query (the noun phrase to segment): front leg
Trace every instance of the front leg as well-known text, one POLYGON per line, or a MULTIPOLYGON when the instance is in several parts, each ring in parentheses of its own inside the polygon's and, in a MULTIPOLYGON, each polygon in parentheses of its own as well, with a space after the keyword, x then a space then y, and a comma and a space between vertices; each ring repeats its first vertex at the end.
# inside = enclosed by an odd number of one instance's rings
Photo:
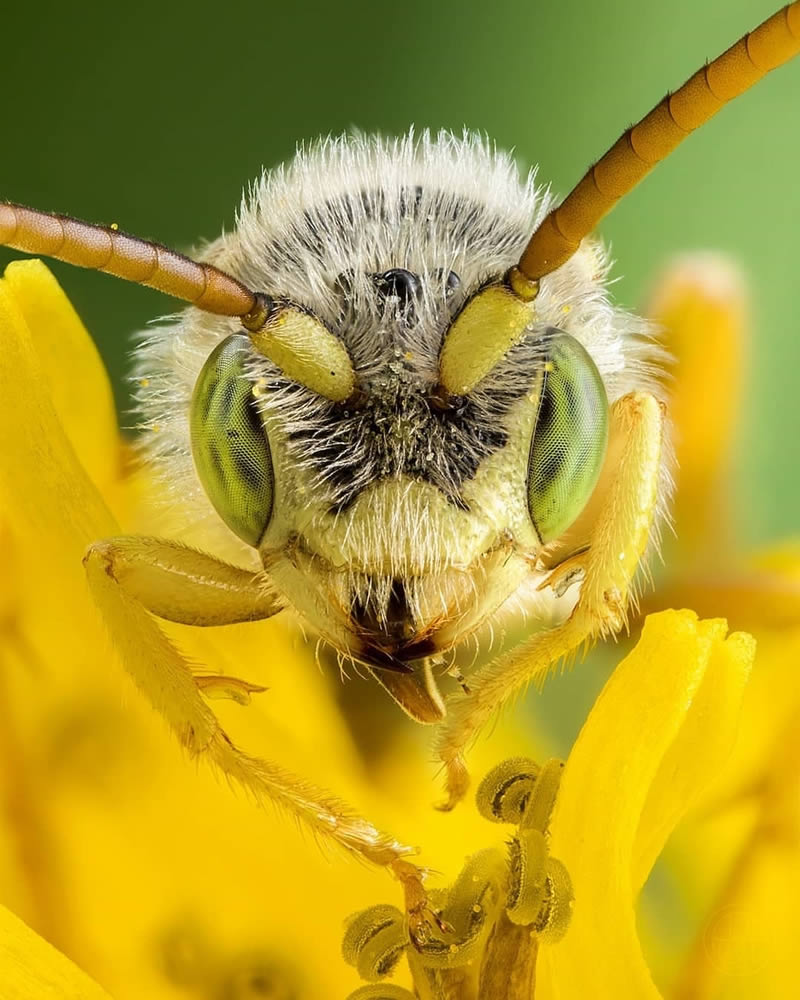
POLYGON ((617 632, 624 624, 633 579, 650 538, 662 466, 663 417, 661 404, 649 394, 633 393, 616 401, 611 410, 612 471, 582 559, 584 572, 579 599, 569 619, 560 626, 540 632, 516 649, 480 669, 470 680, 470 693, 453 696, 447 701, 448 715, 440 730, 437 753, 446 768, 448 799, 443 808, 451 808, 465 796, 470 781, 463 755, 468 742, 499 706, 531 680, 543 681, 549 670, 588 641, 617 632))
POLYGON ((91 593, 112 636, 121 661, 141 691, 164 718, 192 755, 203 754, 226 775, 254 794, 258 800, 270 800, 307 824, 314 832, 373 863, 390 867, 411 850, 377 829, 338 798, 269 762, 246 754, 234 745, 200 693, 190 664, 164 634, 145 608, 175 620, 218 624, 250 617, 266 617, 278 608, 259 582, 253 590, 253 576, 198 552, 168 543, 127 537, 96 543, 89 548, 84 560, 91 593), (214 610, 214 600, 219 598, 221 608, 214 610), (147 556, 155 557, 149 566, 147 556))
POLYGON ((133 598, 158 617, 169 621, 196 626, 218 626, 265 619, 280 611, 282 606, 264 574, 239 568, 200 551, 173 541, 136 535, 115 537, 94 543, 90 548, 88 558, 95 554, 104 564, 107 572, 133 598))

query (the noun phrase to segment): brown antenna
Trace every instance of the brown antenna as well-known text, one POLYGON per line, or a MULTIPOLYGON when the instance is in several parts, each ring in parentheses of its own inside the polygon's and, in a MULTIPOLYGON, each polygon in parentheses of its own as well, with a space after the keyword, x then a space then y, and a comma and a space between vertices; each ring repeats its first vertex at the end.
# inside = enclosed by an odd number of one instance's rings
POLYGON ((28 253, 52 257, 81 267, 99 270, 161 291, 188 302, 205 311, 223 315, 244 316, 257 306, 256 295, 236 279, 211 265, 199 263, 155 243, 130 236, 114 228, 88 224, 66 216, 36 211, 14 203, 0 202, 0 243, 28 253))
MULTIPOLYGON (((719 57, 699 70, 677 91, 668 95, 648 114, 624 133, 611 149, 593 166, 560 205, 549 213, 534 233, 519 262, 518 269, 529 282, 534 282, 558 268, 571 257, 603 216, 690 133, 707 121, 729 101, 744 92, 771 70, 783 64, 800 52, 800 0, 795 0, 746 35, 719 57)), ((512 272, 512 288, 516 284, 512 272)))
POLYGON ((64 216, 36 211, 13 203, 0 202, 0 243, 30 253, 52 257, 82 267, 99 270, 161 291, 188 302, 207 312, 240 318, 256 349, 271 360, 290 378, 331 400, 343 401, 354 395, 355 375, 351 359, 342 342, 309 312, 285 300, 276 301, 262 293, 256 294, 236 279, 211 265, 197 262, 155 243, 129 236, 114 228, 92 225, 64 216))

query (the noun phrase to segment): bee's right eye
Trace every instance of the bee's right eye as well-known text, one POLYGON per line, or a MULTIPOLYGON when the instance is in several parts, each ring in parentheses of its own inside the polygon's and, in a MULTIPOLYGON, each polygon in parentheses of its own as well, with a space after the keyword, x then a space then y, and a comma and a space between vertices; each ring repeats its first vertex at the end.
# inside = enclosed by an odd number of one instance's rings
POLYGON ((546 544, 564 532, 583 510, 595 487, 605 458, 608 438, 608 400, 602 378, 591 356, 577 339, 552 327, 548 332, 546 354, 537 418, 529 454, 528 481, 528 501, 531 518, 542 542, 546 544))
POLYGON ((267 435, 253 393, 253 384, 246 374, 246 364, 251 355, 249 338, 242 335, 232 335, 220 343, 205 362, 193 391, 190 409, 190 422, 192 453, 199 478, 212 504, 226 525, 248 544, 257 547, 270 520, 274 497, 274 474, 267 435))

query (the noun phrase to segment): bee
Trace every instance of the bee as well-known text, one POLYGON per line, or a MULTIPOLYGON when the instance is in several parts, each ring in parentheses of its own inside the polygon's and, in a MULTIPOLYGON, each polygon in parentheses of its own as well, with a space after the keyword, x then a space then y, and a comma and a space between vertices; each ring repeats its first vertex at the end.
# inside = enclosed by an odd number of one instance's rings
MULTIPOLYGON (((468 134, 324 140, 299 155, 287 168, 265 175, 245 200, 235 230, 207 246, 196 261, 116 230, 0 202, 0 243, 146 284, 192 304, 143 338, 136 357, 146 459, 209 541, 213 554, 168 539, 127 536, 98 540, 85 556, 90 585, 112 629, 134 629, 131 606, 170 621, 206 627, 268 618, 287 608, 343 658, 364 667, 412 719, 439 726, 438 751, 447 773, 448 807, 462 798, 469 783, 463 748, 501 702, 585 644, 621 630, 643 565, 668 510, 671 446, 659 372, 665 359, 647 324, 609 301, 607 251, 590 235, 596 224, 650 169, 722 106, 800 50, 800 1, 785 7, 692 77, 625 133, 559 204, 480 138, 468 134), (495 620, 524 613, 532 635, 462 680, 446 658, 495 620), (463 684, 445 698, 440 686, 449 669, 463 684)), ((372 860, 392 863, 400 852, 330 798, 262 763, 263 789, 303 817, 315 816, 332 836, 372 860)), ((192 683, 173 653, 138 681, 192 747, 201 724, 164 705, 163 690, 192 683)), ((237 776, 245 758, 213 729, 215 760, 237 776)))

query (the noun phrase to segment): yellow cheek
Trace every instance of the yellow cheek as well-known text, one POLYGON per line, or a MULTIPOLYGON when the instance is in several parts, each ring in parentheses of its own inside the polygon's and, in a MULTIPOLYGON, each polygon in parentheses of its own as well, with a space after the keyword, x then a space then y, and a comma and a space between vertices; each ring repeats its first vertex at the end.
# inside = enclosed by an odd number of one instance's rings
POLYGON ((496 542, 497 527, 484 517, 457 507, 432 485, 402 477, 381 481, 364 491, 349 509, 338 514, 320 510, 304 525, 303 534, 310 548, 334 567, 351 569, 358 573, 400 576, 418 576, 452 567, 465 568, 496 542))

